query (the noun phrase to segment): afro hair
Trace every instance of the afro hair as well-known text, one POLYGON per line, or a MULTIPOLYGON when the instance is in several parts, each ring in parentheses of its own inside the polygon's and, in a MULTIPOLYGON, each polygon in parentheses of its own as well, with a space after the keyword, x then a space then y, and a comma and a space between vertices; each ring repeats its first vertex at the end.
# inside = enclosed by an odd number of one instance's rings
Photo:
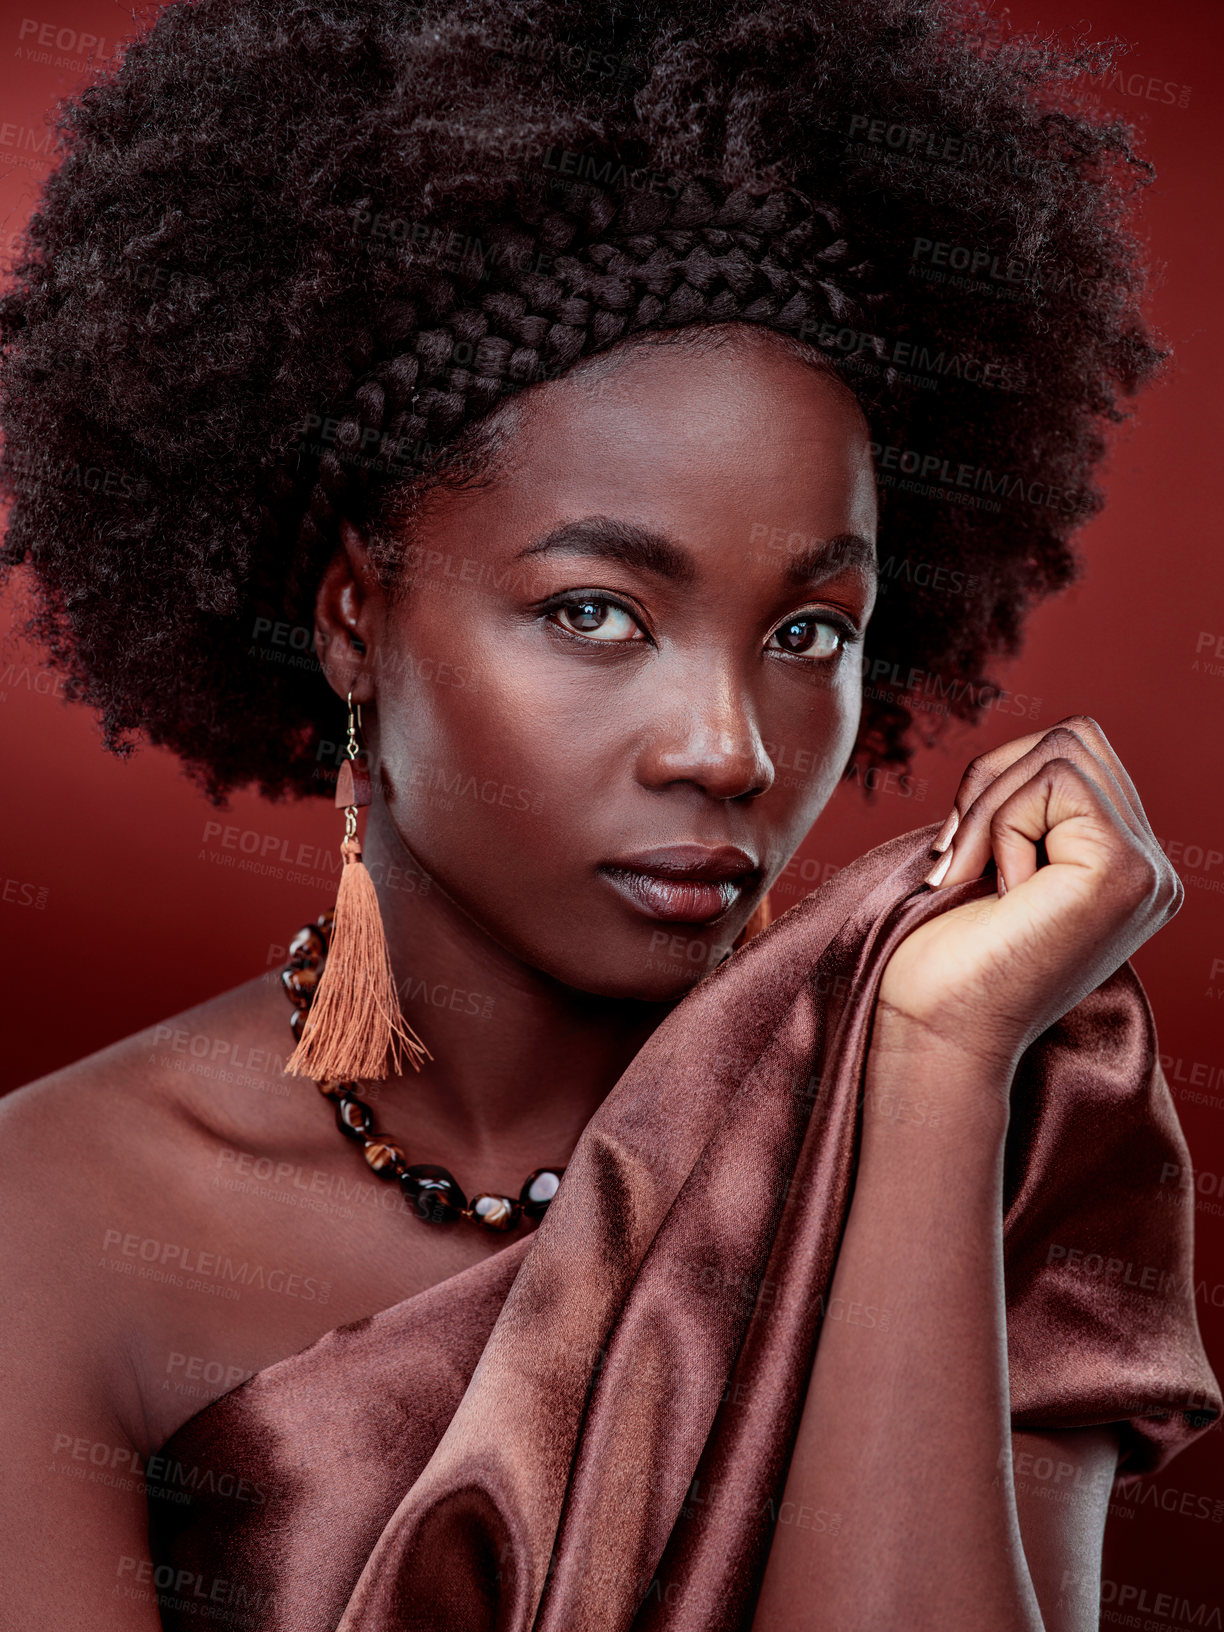
POLYGON ((309 649, 314 587, 346 518, 376 534, 413 496, 479 468, 482 423, 498 403, 637 333, 737 321, 764 325, 818 350, 854 390, 868 416, 882 497, 881 596, 867 637, 864 716, 854 765, 899 764, 948 717, 973 719, 991 696, 990 661, 1016 649, 1027 609, 1073 577, 1072 534, 1101 504, 1095 481, 1110 423, 1163 357, 1142 319, 1143 263, 1128 222, 1135 189, 1150 178, 1126 127, 1095 110, 1078 89, 1106 60, 1100 51, 1011 37, 975 5, 917 0, 634 0, 466 0, 422 5, 370 0, 174 0, 112 70, 59 109, 58 155, 0 306, 0 479, 11 507, 0 570, 27 564, 38 590, 32 627, 120 752, 139 735, 174 750, 213 799, 252 782, 269 795, 319 792, 318 743, 338 739, 339 707, 309 649))

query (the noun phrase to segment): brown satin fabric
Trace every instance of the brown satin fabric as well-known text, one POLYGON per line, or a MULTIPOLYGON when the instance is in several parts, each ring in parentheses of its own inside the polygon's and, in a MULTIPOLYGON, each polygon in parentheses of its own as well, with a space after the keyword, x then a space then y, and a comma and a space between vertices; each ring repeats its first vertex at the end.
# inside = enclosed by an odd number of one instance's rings
MULTIPOLYGON (((750 1625, 851 1193, 864 1059, 877 983, 892 947, 922 919, 990 889, 982 881, 935 894, 921 889, 931 828, 875 849, 780 919, 695 989, 654 1034, 583 1132, 558 1195, 537 1232, 423 1294, 342 1330, 254 1377, 192 1419, 164 1446, 155 1482, 192 1500, 151 1500, 151 1539, 167 1629, 198 1627, 210 1619, 275 1632, 741 1632, 750 1625)), ((1054 1428, 1123 1422, 1123 1466, 1154 1470, 1220 1413, 1219 1392, 1199 1342, 1193 1299, 1190 1203, 1160 1180, 1164 1162, 1186 1165, 1186 1149, 1158 1063, 1149 1007, 1128 965, 1028 1050, 1013 1088, 1004 1234, 1013 1425, 1054 1428)))

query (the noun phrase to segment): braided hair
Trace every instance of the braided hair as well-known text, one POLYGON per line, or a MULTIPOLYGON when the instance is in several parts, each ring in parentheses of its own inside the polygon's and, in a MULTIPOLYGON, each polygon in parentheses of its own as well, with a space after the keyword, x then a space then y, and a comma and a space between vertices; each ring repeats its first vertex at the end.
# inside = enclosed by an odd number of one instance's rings
POLYGON ((838 370, 868 414, 883 492, 882 594, 868 634, 864 716, 855 765, 899 764, 947 718, 973 719, 990 697, 988 663, 1016 647, 1026 610, 1072 577, 1071 533, 1101 502, 1093 482, 1106 424, 1161 358, 1139 315, 1143 269, 1123 221, 1127 193, 1147 177, 1124 127, 1094 114, 1081 92, 1102 56, 1005 39, 984 14, 948 0, 735 0, 718 19, 691 0, 456 0, 174 0, 118 67, 60 109, 60 152, 0 309, 0 478, 12 504, 0 568, 26 563, 40 593, 31 629, 66 672, 71 693, 100 710, 108 746, 124 752, 138 733, 177 752, 212 798, 252 781, 269 795, 326 791, 320 745, 339 739, 337 703, 308 649, 314 589, 346 519, 366 530, 392 583, 415 505, 433 486, 481 481, 492 457, 499 404, 637 336, 698 334, 728 322, 766 327, 838 370), (996 284, 936 273, 922 243, 990 267, 996 284))
POLYGON ((297 466, 313 479, 298 535, 288 598, 306 616, 318 572, 335 547, 338 516, 354 514, 362 492, 389 474, 461 478, 472 466, 473 443, 462 431, 515 391, 565 373, 581 360, 635 335, 736 321, 760 324, 799 337, 831 318, 860 325, 866 318, 852 294, 867 270, 853 259, 836 212, 774 190, 759 197, 746 187, 721 196, 710 182, 676 180, 663 192, 617 198, 594 186, 568 211, 527 203, 517 219, 495 223, 484 238, 461 240, 462 265, 448 277, 419 266, 410 248, 403 260, 405 307, 397 314, 406 331, 391 356, 371 367, 342 410, 296 446, 297 466))

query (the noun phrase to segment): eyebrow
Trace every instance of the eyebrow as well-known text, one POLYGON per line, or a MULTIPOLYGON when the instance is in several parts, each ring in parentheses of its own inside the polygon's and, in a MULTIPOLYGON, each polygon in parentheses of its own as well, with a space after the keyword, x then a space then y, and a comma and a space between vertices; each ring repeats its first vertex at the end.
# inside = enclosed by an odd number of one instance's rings
POLYGON ((842 569, 856 570, 870 581, 877 576, 877 553, 874 544, 860 535, 853 533, 840 533, 826 540, 816 541, 793 557, 787 569, 787 577, 791 582, 796 583, 827 577, 842 569))
POLYGON ((520 560, 550 553, 569 553, 608 560, 683 584, 691 583, 696 578, 696 568, 690 553, 672 539, 636 523, 597 516, 562 524, 533 542, 518 555, 520 560))
MULTIPOLYGON (((567 553, 607 560, 682 584, 691 584, 698 574, 691 554, 675 540, 636 523, 598 516, 561 524, 527 546, 516 559, 522 560, 550 553, 567 553)), ((797 584, 823 578, 845 569, 857 570, 870 581, 877 572, 876 549, 870 541, 855 533, 839 533, 826 540, 816 540, 791 558, 786 570, 787 581, 797 584)))

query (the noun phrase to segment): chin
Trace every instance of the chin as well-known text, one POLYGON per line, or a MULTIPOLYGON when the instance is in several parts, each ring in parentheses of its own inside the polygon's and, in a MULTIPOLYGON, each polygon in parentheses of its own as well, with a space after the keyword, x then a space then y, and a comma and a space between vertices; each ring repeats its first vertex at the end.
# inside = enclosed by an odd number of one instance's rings
POLYGON ((629 955, 615 965, 607 963, 598 968, 569 966, 545 971, 573 989, 610 1000, 668 1004, 678 1002, 726 958, 730 950, 731 938, 721 936, 709 941, 680 933, 673 938, 669 931, 667 944, 658 941, 652 951, 637 956, 629 955), (695 953, 699 946, 704 954, 699 961, 695 953))
POLYGON ((618 914, 578 913, 577 908, 556 909, 510 927, 485 923, 486 933, 520 962, 570 990, 611 1001, 674 1005, 728 957, 751 912, 748 903, 711 924, 648 922, 618 914), (586 927, 582 935, 557 934, 558 925, 577 922, 580 916, 586 927))

